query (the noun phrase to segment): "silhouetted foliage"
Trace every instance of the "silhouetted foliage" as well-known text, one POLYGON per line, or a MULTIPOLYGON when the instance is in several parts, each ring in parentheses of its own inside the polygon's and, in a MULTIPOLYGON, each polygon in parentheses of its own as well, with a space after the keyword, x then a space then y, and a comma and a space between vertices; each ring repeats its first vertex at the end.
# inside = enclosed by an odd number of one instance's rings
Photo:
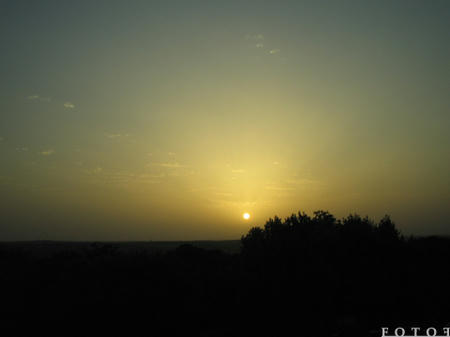
POLYGON ((415 238, 402 236, 388 215, 376 223, 368 218, 353 214, 339 220, 326 211, 317 211, 311 216, 301 212, 282 219, 275 217, 267 221, 264 226, 251 228, 241 239, 241 253, 229 254, 219 250, 204 249, 192 244, 183 244, 170 251, 140 250, 123 250, 128 243, 61 244, 64 249, 57 249, 50 243, 42 243, 42 247, 51 247, 53 253, 45 255, 40 250, 18 245, 0 244, 0 286, 1 296, 0 319, 3 329, 14 329, 9 335, 19 335, 28 328, 33 336, 42 331, 47 336, 113 335, 140 336, 144 330, 150 336, 272 336, 295 335, 367 337, 370 330, 379 330, 381 326, 438 326, 447 324, 450 316, 450 273, 446 267, 450 258, 450 240, 442 237, 415 238))

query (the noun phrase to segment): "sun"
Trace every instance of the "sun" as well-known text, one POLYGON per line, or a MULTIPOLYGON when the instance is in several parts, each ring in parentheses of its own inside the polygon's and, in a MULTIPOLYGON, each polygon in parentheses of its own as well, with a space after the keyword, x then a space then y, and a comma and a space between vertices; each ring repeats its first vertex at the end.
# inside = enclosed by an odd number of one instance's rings
POLYGON ((250 214, 246 212, 246 213, 243 214, 243 219, 248 220, 250 219, 250 214))

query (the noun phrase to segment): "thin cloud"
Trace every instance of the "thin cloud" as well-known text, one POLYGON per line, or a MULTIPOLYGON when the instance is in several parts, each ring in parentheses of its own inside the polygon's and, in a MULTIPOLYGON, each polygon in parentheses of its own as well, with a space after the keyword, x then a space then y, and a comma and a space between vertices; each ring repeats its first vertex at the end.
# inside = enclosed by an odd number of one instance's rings
POLYGON ((64 105, 64 107, 70 109, 74 109, 75 107, 75 105, 73 103, 69 102, 65 102, 64 105))
POLYGON ((51 98, 49 97, 42 97, 39 95, 36 94, 34 95, 27 96, 27 99, 30 100, 37 100, 45 102, 50 102, 51 100, 51 98))
POLYGON ((286 183, 292 185, 300 186, 309 185, 317 185, 322 183, 318 180, 307 179, 297 178, 292 178, 294 179, 290 179, 286 180, 286 183))
MULTIPOLYGON (((98 175, 102 173, 103 172, 103 168, 101 167, 96 167, 92 169, 88 169, 84 170, 85 173, 89 175, 98 175)), ((79 166, 83 166, 83 163, 81 162, 77 162, 79 163, 75 163, 79 166)))
POLYGON ((232 199, 222 198, 217 196, 213 196, 207 199, 211 206, 215 207, 228 209, 233 208, 250 209, 256 206, 258 202, 254 201, 248 202, 237 201, 232 199))
POLYGON ((246 34, 245 37, 246 40, 254 40, 259 41, 264 40, 264 36, 261 34, 246 34))
POLYGON ((243 173, 246 171, 243 169, 234 169, 233 168, 232 173, 243 173))
POLYGON ((166 175, 164 173, 154 174, 126 172, 122 171, 116 172, 104 171, 102 168, 98 167, 91 170, 84 170, 84 173, 90 177, 92 183, 99 184, 112 184, 118 186, 126 187, 132 184, 138 184, 140 187, 143 184, 154 184, 161 183, 166 175))
POLYGON ((140 174, 136 176, 136 179, 139 184, 157 184, 162 182, 162 178, 166 177, 165 176, 164 174, 140 174))
POLYGON ((56 152, 52 149, 48 149, 50 150, 45 150, 38 153, 44 156, 49 156, 55 153, 56 152))
POLYGON ((147 164, 148 167, 159 168, 157 171, 160 171, 157 173, 163 174, 167 177, 182 177, 194 175, 196 174, 196 171, 191 168, 190 166, 181 164, 178 162, 174 161, 170 161, 168 162, 154 162, 147 164))
POLYGON ((265 190, 270 192, 279 197, 284 197, 291 196, 299 192, 297 191, 307 190, 309 191, 316 190, 322 187, 324 185, 320 181, 304 178, 293 177, 293 178, 285 180, 277 181, 267 182, 264 187, 265 190))
POLYGON ((115 133, 108 133, 107 132, 106 137, 112 139, 116 139, 120 138, 129 137, 129 134, 115 133))
POLYGON ((247 34, 246 36, 245 34, 245 39, 252 42, 252 45, 257 48, 264 48, 264 42, 263 44, 264 38, 265 37, 261 34, 247 34))
POLYGON ((273 54, 271 55, 276 54, 277 54, 281 52, 280 49, 273 49, 269 51, 269 54, 273 54))
POLYGON ((188 167, 177 162, 168 162, 166 163, 151 163, 148 165, 153 166, 157 166, 167 168, 184 168, 188 167))
POLYGON ((20 147, 15 149, 18 151, 23 152, 27 152, 29 149, 26 147, 20 147))
POLYGON ((171 170, 171 172, 169 172, 168 171, 167 176, 172 177, 184 177, 191 176, 196 174, 196 171, 185 168, 180 168, 182 169, 171 170))

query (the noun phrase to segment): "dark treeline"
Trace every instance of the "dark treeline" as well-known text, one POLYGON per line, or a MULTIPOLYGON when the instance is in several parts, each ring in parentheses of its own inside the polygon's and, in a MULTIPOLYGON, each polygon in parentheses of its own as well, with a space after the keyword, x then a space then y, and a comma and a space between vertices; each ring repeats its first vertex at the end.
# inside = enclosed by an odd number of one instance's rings
POLYGON ((295 214, 283 220, 279 218, 269 219, 263 228, 253 227, 241 240, 241 251, 237 254, 229 254, 219 250, 207 250, 187 244, 167 252, 121 252, 116 245, 94 244, 85 249, 60 251, 50 256, 40 257, 6 245, 0 246, 0 325, 18 335, 24 330, 31 332, 30 336, 40 335, 55 336, 185 336, 189 335, 204 336, 381 336, 381 327, 411 327, 448 326, 450 319, 450 273, 448 264, 450 260, 450 239, 437 237, 418 238, 401 236, 388 215, 377 223, 357 215, 338 220, 328 212, 318 211, 312 217, 303 213, 295 214))

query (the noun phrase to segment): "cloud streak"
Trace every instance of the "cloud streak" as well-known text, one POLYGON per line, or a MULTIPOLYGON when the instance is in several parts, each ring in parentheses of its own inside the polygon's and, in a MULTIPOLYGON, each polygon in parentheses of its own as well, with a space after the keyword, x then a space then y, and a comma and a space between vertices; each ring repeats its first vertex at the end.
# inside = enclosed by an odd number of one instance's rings
POLYGON ((165 163, 150 163, 149 166, 155 166, 167 168, 184 168, 188 167, 177 162, 167 162, 165 163))
POLYGON ((118 139, 127 137, 131 136, 129 134, 115 133, 107 133, 106 136, 107 138, 112 139, 118 139))
POLYGON ((263 44, 264 38, 265 37, 261 34, 247 34, 246 36, 245 34, 245 39, 252 42, 252 45, 257 48, 264 48, 264 42, 263 44))
POLYGON ((103 184, 119 186, 124 187, 128 187, 132 185, 142 186, 144 184, 155 184, 162 183, 164 178, 168 176, 166 173, 138 173, 126 171, 118 171, 114 172, 105 170, 101 167, 97 167, 92 169, 82 171, 88 176, 91 183, 98 184, 103 184))
POLYGON ((279 54, 282 51, 278 48, 270 48, 270 43, 266 43, 268 42, 262 34, 248 34, 244 36, 246 40, 251 42, 251 46, 260 49, 266 48, 267 44, 268 45, 268 49, 266 52, 271 55, 279 54))
POLYGON ((75 105, 73 103, 69 102, 65 102, 64 105, 65 108, 70 109, 74 109, 75 107, 75 105))
POLYGON ((36 101, 49 102, 51 101, 51 98, 49 97, 42 97, 39 95, 36 94, 34 95, 27 96, 27 99, 30 100, 36 101))
POLYGON ((39 152, 40 155, 47 156, 53 155, 56 152, 52 149, 48 149, 50 150, 46 150, 39 152))
POLYGON ((264 38, 263 34, 246 34, 245 37, 246 40, 260 41, 264 40, 264 38))

